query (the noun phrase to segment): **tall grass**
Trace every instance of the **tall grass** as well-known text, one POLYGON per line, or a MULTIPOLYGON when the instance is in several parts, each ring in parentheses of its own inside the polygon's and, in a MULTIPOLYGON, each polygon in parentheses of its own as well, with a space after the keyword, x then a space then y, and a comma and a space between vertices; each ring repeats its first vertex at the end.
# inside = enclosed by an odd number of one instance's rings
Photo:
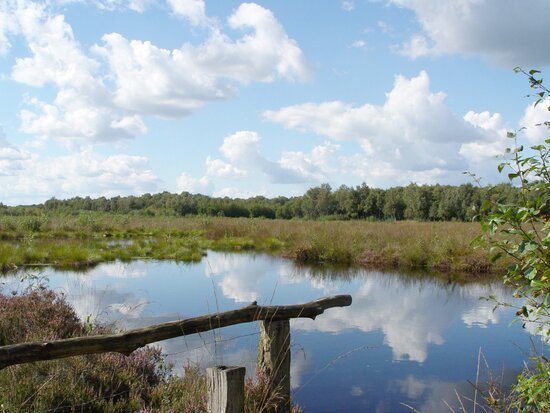
POLYGON ((497 269, 490 263, 487 251, 475 250, 469 242, 480 233, 479 224, 458 222, 417 222, 407 221, 391 222, 271 220, 251 218, 224 218, 202 217, 185 218, 167 217, 136 217, 125 215, 89 214, 64 217, 3 217, 0 221, 0 268, 4 271, 28 264, 47 264, 63 267, 82 267, 116 259, 129 260, 139 258, 197 261, 210 249, 221 251, 255 251, 283 255, 300 263, 328 265, 360 265, 379 268, 419 269, 476 274, 488 273, 504 268, 504 262, 497 269), (133 240, 127 243, 112 240, 133 240))

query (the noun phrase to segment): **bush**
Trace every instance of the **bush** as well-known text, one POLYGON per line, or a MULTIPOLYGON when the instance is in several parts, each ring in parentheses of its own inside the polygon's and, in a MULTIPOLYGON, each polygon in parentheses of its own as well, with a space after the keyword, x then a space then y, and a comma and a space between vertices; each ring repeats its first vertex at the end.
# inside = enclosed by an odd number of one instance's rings
MULTIPOLYGON (((510 183, 520 188, 519 196, 515 202, 504 203, 487 199, 481 206, 481 212, 492 211, 482 218, 482 226, 486 234, 483 240, 488 243, 493 253, 492 261, 505 257, 511 258, 512 262, 503 278, 505 284, 515 288, 515 297, 524 300, 516 314, 525 324, 531 323, 536 325, 538 331, 548 340, 550 336, 550 220, 548 219, 550 210, 550 139, 546 139, 543 143, 527 149, 518 142, 518 132, 507 134, 514 144, 506 150, 507 159, 498 166, 499 173, 506 172, 510 183)), ((513 389, 511 406, 521 412, 548 412, 550 396, 550 361, 541 354, 533 358, 531 367, 526 367, 523 373, 519 375, 513 389)), ((538 76, 540 72, 533 70, 526 72, 518 67, 516 71, 526 75, 537 99, 534 105, 543 104, 550 105, 548 100, 550 92, 538 76)), ((538 125, 542 127, 550 127, 550 121, 538 125)))
POLYGON ((0 295, 0 339, 0 345, 6 345, 32 341, 62 339, 84 334, 84 329, 73 309, 64 301, 62 297, 49 290, 39 289, 23 295, 14 295, 10 296, 0 295))
MULTIPOLYGON (((136 351, 128 357, 116 354, 91 355, 60 360, 12 366, 0 371, 0 405, 9 413, 49 410, 53 409, 60 412, 122 412, 135 411, 149 404, 154 388, 165 379, 166 373, 156 367, 161 360, 160 350, 155 348, 147 348, 136 351)), ((73 310, 62 297, 49 290, 41 289, 21 295, 0 296, 0 340, 2 345, 12 344, 29 341, 63 339, 86 334, 86 329, 73 310)), ((109 331, 102 326, 90 331, 95 334, 109 331)))
POLYGON ((47 223, 48 219, 43 216, 26 216, 20 218, 19 223, 19 227, 21 231, 26 232, 40 232, 45 224, 47 223))

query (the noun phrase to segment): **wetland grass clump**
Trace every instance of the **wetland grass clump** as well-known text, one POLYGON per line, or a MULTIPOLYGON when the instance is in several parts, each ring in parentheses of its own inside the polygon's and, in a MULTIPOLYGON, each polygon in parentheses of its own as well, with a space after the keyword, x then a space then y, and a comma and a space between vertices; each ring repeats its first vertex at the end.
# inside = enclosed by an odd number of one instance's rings
POLYGON ((301 264, 313 264, 320 265, 324 264, 335 265, 351 265, 355 264, 357 258, 356 253, 353 249, 354 245, 348 245, 340 241, 334 240, 328 233, 324 232, 294 247, 289 255, 292 259, 301 264))
POLYGON ((212 241, 211 245, 212 249, 220 251, 226 251, 230 252, 235 251, 252 251, 256 249, 256 244, 252 239, 244 237, 224 237, 219 239, 212 241))

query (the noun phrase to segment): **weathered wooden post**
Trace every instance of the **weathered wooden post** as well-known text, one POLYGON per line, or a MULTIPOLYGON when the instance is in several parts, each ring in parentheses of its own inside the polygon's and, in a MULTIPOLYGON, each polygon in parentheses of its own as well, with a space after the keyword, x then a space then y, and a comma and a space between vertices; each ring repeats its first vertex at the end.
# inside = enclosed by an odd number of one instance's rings
POLYGON ((218 367, 208 368, 207 371, 208 402, 208 413, 244 413, 244 391, 245 367, 236 367, 216 366, 218 367))
POLYGON ((266 320, 261 322, 258 359, 258 368, 263 375, 268 378, 269 387, 268 392, 274 402, 268 406, 268 413, 289 413, 291 405, 290 398, 290 367, 291 363, 290 346, 290 324, 288 319, 277 321, 266 320))

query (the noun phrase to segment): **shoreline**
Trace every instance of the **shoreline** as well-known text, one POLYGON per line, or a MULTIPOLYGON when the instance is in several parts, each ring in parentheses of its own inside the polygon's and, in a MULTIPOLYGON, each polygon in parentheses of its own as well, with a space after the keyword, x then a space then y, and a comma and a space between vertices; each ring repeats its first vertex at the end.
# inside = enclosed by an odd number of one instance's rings
POLYGON ((10 227, 6 229, 5 220, 0 236, 0 272, 11 272, 27 267, 48 265, 60 269, 84 269, 106 262, 142 259, 167 260, 182 262, 198 262, 210 250, 221 252, 250 252, 265 253, 286 258, 298 264, 321 266, 354 267, 382 270, 425 271, 445 276, 460 274, 460 278, 480 279, 496 276, 506 269, 502 262, 491 263, 489 252, 482 248, 475 248, 470 241, 482 233, 479 223, 449 222, 419 222, 407 221, 385 222, 349 221, 304 221, 270 220, 251 218, 195 218, 137 217, 103 214, 83 221, 80 217, 41 217, 41 225, 29 230, 29 217, 14 217, 10 227))

